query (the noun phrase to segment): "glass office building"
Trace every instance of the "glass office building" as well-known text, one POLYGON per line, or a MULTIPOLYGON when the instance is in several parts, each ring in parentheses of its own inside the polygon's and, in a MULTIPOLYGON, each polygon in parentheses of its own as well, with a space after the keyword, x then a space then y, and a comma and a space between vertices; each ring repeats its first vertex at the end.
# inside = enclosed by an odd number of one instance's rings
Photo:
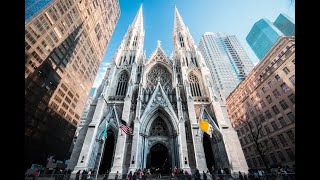
POLYGON ((265 56, 272 46, 273 46, 280 36, 295 36, 295 25, 293 19, 286 15, 281 13, 277 18, 275 22, 273 23, 271 22, 267 19, 262 19, 256 22, 250 31, 246 38, 247 41, 249 45, 260 60, 265 56))
POLYGON ((279 37, 284 35, 281 31, 274 26, 273 23, 266 19, 262 19, 255 23, 253 27, 250 31, 246 38, 247 41, 250 46, 258 58, 261 60, 264 56, 278 39, 279 37))
POLYGON ((281 13, 277 18, 275 22, 273 24, 286 36, 295 36, 295 26, 294 22, 292 18, 286 15, 281 13))

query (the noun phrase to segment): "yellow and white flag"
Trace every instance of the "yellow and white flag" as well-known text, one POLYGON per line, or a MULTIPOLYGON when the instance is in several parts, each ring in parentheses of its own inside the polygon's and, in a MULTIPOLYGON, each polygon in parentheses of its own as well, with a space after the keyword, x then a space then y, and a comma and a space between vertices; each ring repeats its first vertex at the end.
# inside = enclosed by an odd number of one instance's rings
POLYGON ((210 123, 204 120, 200 119, 199 126, 199 128, 210 136, 211 139, 212 137, 213 129, 212 125, 208 124, 210 123))

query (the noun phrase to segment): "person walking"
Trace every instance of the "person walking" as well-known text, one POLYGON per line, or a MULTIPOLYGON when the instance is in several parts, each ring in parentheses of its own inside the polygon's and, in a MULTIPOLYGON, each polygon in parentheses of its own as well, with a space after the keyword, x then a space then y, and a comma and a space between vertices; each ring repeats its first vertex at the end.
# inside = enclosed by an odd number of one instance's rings
POLYGON ((115 180, 117 180, 119 176, 118 171, 117 171, 115 176, 115 180))
POLYGON ((239 180, 244 180, 244 178, 240 171, 239 172, 239 180))
POLYGON ((79 170, 76 174, 75 180, 80 180, 80 176, 81 170, 79 170))
POLYGON ((132 180, 132 172, 131 170, 127 177, 127 180, 132 180))
POLYGON ((207 180, 207 176, 205 172, 203 170, 203 180, 207 180))

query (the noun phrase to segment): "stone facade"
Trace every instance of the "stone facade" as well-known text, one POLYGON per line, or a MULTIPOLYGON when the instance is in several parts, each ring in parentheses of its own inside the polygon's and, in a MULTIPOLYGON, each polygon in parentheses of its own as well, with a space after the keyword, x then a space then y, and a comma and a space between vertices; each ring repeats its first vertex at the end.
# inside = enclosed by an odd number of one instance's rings
POLYGON ((260 134, 258 142, 261 142, 264 147, 268 147, 265 154, 266 159, 271 167, 276 167, 280 165, 294 166, 295 162, 295 73, 295 37, 281 37, 274 45, 262 60, 256 66, 244 81, 241 82, 238 86, 228 97, 226 101, 229 117, 233 126, 237 132, 247 161, 250 168, 264 168, 265 166, 262 159, 255 149, 255 144, 250 129, 260 129, 260 134))
POLYGON ((150 168, 156 166, 163 157, 167 160, 169 168, 178 167, 193 173, 197 167, 201 172, 211 168, 213 164, 215 168, 228 168, 233 171, 247 172, 248 168, 235 130, 231 126, 226 109, 220 97, 216 95, 216 89, 201 54, 197 48, 188 29, 184 24, 178 10, 175 8, 173 37, 174 45, 174 50, 172 58, 168 57, 161 47, 160 41, 152 54, 147 59, 143 49, 144 41, 142 5, 132 24, 125 35, 111 63, 91 105, 86 123, 88 127, 83 143, 75 146, 81 150, 78 159, 70 159, 77 162, 77 166, 69 168, 74 169, 73 173, 85 169, 94 169, 102 174, 109 170, 110 174, 109 178, 113 178, 116 171, 123 175, 140 168, 150 168), (213 138, 210 138, 199 129, 198 120, 203 119, 209 122, 214 128, 213 138), (123 119, 133 130, 133 135, 126 135, 119 127, 123 119), (211 151, 211 154, 204 148, 204 140, 211 151), (108 133, 106 138, 103 137, 103 132, 106 128, 108 133))

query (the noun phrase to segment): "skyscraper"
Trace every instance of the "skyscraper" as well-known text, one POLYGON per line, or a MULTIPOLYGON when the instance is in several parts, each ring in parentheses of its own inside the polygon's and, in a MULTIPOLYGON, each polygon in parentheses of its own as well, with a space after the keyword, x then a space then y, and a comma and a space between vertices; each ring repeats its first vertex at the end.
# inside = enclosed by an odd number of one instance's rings
POLYGON ((144 53, 144 35, 142 5, 133 22, 129 27, 118 49, 114 55, 112 63, 108 67, 105 77, 97 90, 96 95, 91 104, 83 130, 80 134, 72 154, 69 168, 74 169, 73 173, 85 169, 96 169, 95 173, 104 174, 109 170, 109 179, 113 179, 118 171, 120 177, 138 169, 151 168, 161 168, 161 173, 167 174, 175 167, 194 173, 197 168, 201 172, 214 167, 224 167, 236 172, 241 171, 247 173, 248 169, 236 132, 231 126, 225 107, 220 98, 217 97, 209 71, 187 27, 184 23, 177 9, 175 9, 173 34, 174 50, 171 57, 168 57, 161 47, 160 40, 152 54, 147 59, 144 53), (198 122, 202 119, 214 126, 214 132, 209 135, 202 132, 199 128, 198 122), (133 134, 128 134, 119 127, 125 126, 132 128, 133 134))
POLYGON ((87 2, 83 1, 61 0, 56 0, 45 7, 25 24, 25 124, 25 169, 32 163, 36 163, 45 165, 47 155, 55 154, 57 159, 62 160, 68 158, 68 148, 70 147, 76 127, 79 123, 81 114, 88 97, 100 64, 120 14, 119 4, 117 0, 99 0, 87 2))
POLYGON ((277 18, 275 22, 273 24, 286 36, 295 36, 295 26, 294 22, 292 18, 285 14, 281 13, 277 18))
POLYGON ((199 44, 199 48, 209 69, 215 83, 224 96, 226 98, 243 79, 244 79, 254 66, 253 64, 237 39, 234 35, 227 35, 223 33, 206 32, 202 36, 199 44))
POLYGON ((25 21, 27 21, 32 18, 32 16, 36 15, 38 13, 44 8, 52 1, 54 0, 25 0, 25 21))
POLYGON ((292 19, 286 15, 282 14, 280 14, 274 23, 271 22, 267 19, 262 19, 256 22, 250 31, 246 38, 247 41, 249 45, 252 49, 258 58, 261 60, 271 48, 273 46, 280 36, 294 36, 295 32, 295 26, 292 19))

